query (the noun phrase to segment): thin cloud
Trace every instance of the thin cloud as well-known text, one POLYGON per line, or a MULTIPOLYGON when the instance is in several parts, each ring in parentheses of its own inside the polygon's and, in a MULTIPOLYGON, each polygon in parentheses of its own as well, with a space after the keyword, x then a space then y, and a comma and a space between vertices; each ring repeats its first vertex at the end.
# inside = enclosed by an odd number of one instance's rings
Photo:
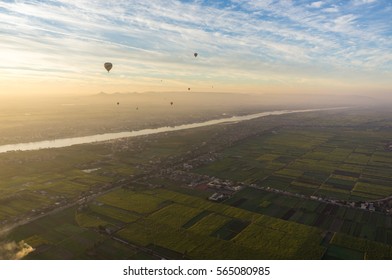
POLYGON ((309 6, 313 8, 321 8, 319 7, 323 6, 324 3, 321 1, 315 1, 317 2, 312 2, 309 6))
MULTIPOLYGON (((361 67, 361 71, 391 71, 389 54, 392 48, 390 37, 391 27, 384 10, 373 10, 372 18, 358 6, 367 4, 378 5, 377 1, 365 0, 348 1, 337 4, 333 1, 305 1, 306 5, 301 5, 295 1, 235 0, 225 2, 225 6, 220 6, 215 2, 202 1, 184 2, 173 0, 162 1, 110 0, 105 1, 63 0, 50 2, 34 1, 0 3, 0 35, 6 39, 0 41, 0 59, 13 62, 13 67, 24 69, 25 73, 40 72, 62 69, 61 77, 75 78, 77 74, 99 75, 99 70, 90 70, 103 60, 110 59, 116 62, 115 68, 121 67, 122 75, 149 79, 158 75, 160 71, 179 79, 193 76, 195 72, 205 73, 216 78, 235 77, 236 74, 254 80, 258 71, 272 75, 278 73, 290 75, 295 72, 308 77, 312 75, 330 75, 335 72, 343 72, 361 67), (191 58, 196 50, 200 55, 197 60, 191 58), (365 52, 374 48, 377 52, 365 52)), ((5 66, 5 75, 15 75, 15 71, 5 66)))
POLYGON ((336 7, 332 7, 324 8, 323 11, 329 13, 335 13, 339 12, 339 8, 335 6, 336 7))
POLYGON ((357 6, 367 4, 375 3, 377 1, 375 0, 353 0, 353 4, 357 6))

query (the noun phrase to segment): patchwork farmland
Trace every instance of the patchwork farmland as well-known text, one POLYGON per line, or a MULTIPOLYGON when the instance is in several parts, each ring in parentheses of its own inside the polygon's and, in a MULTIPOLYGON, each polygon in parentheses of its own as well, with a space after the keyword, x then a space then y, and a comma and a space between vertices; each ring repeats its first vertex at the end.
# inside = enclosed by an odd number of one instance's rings
MULTIPOLYGON (((333 114, 326 112, 273 117, 267 125, 260 120, 253 120, 243 124, 204 128, 140 139, 145 141, 136 151, 124 147, 140 145, 125 140, 113 143, 96 144, 93 150, 89 145, 51 151, 40 151, 28 153, 34 163, 38 154, 48 162, 39 161, 21 176, 4 176, 2 191, 4 196, 0 211, 2 222, 6 221, 4 217, 27 217, 32 212, 33 219, 11 230, 5 241, 25 242, 35 249, 25 259, 312 259, 392 259, 392 217, 389 212, 392 206, 388 197, 392 195, 392 163, 389 150, 385 148, 391 137, 385 118, 374 117, 370 111, 367 118, 352 119, 352 111, 333 114), (65 156, 64 173, 52 172, 61 167, 47 163, 65 156), (208 200, 216 193, 223 193, 223 199, 216 202, 208 200), (371 128, 366 123, 372 119, 383 119, 380 124, 373 122, 371 128), (31 197, 27 204, 21 202, 27 197, 31 197)), ((0 158, 0 164, 5 167, 19 164, 17 152, 13 158, 7 154, 0 158)))
POLYGON ((277 189, 294 193, 354 201, 362 200, 377 199, 392 195, 392 158, 389 151, 385 151, 385 141, 390 136, 390 132, 379 132, 375 134, 371 131, 363 131, 351 129, 309 127, 305 130, 291 128, 277 129, 267 135, 255 137, 225 150, 221 159, 209 165, 199 168, 197 172, 225 179, 277 189))

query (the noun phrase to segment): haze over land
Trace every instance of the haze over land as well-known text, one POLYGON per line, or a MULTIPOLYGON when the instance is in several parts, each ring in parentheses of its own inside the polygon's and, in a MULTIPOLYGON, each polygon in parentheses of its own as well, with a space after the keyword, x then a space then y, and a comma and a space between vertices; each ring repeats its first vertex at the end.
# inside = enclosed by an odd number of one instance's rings
POLYGON ((33 96, 27 95, 22 98, 0 96, 0 145, 18 143, 38 141, 106 133, 129 131, 199 122, 233 116, 237 116, 268 111, 292 109, 309 109, 335 107, 343 106, 347 107, 372 106, 385 103, 376 98, 356 96, 306 95, 278 95, 274 94, 264 95, 206 92, 154 92, 132 93, 113 93, 109 94, 101 92, 90 96, 33 96))

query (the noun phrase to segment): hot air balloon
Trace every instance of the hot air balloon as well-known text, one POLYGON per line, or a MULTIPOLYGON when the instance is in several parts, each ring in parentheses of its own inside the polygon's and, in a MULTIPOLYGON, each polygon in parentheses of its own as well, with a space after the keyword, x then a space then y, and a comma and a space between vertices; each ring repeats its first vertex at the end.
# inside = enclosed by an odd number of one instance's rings
POLYGON ((171 105, 173 105, 173 102, 170 102, 171 105))
POLYGON ((198 55, 198 53, 194 53, 194 57, 197 57, 198 55))
POLYGON ((113 67, 112 63, 108 62, 105 62, 104 64, 104 68, 109 72, 112 68, 113 67))
POLYGON ((188 88, 188 91, 190 91, 190 88, 188 88))
POLYGON ((117 102, 117 106, 118 105, 121 103, 117 102))

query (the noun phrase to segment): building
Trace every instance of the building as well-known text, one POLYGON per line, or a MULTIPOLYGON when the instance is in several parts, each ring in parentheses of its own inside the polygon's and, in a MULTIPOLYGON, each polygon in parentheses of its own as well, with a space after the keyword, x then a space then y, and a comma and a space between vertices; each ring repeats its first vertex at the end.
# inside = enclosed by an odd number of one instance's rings
POLYGON ((211 195, 208 199, 212 201, 219 202, 225 199, 227 197, 223 194, 219 193, 215 193, 211 195))

